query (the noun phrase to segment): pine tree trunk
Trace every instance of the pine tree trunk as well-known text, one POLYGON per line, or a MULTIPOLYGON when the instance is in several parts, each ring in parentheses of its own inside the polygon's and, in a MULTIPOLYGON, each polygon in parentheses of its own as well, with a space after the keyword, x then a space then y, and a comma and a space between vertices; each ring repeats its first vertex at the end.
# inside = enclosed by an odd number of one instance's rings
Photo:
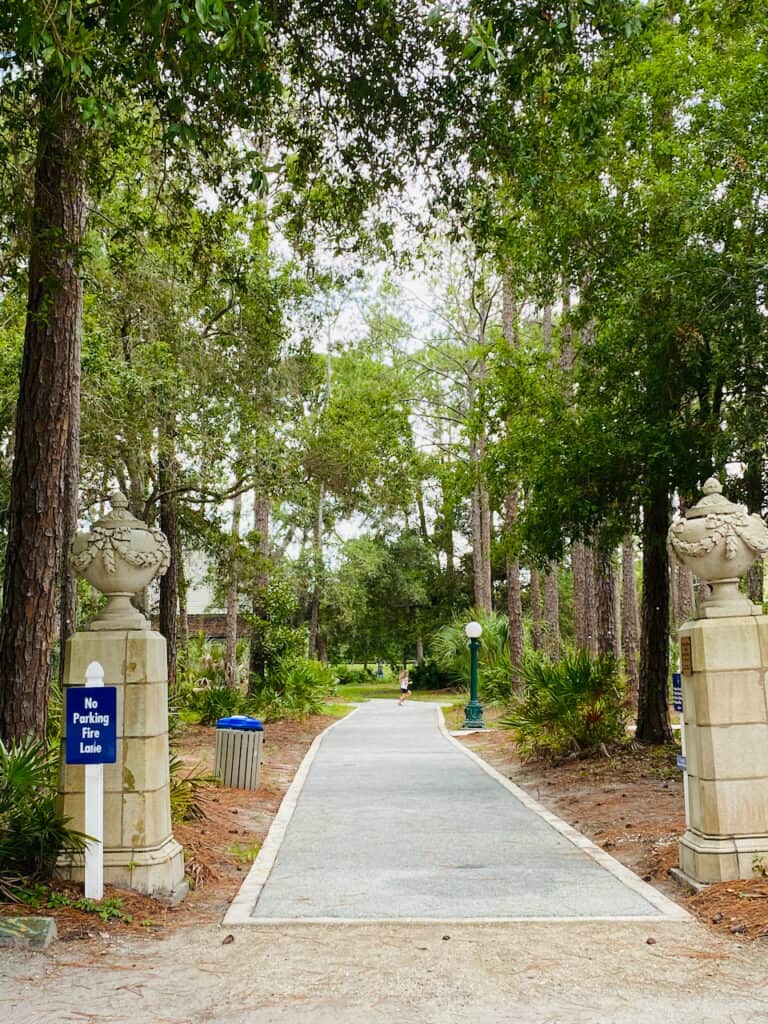
MULTIPOLYGON (((520 568, 518 559, 508 555, 506 560, 508 631, 510 658, 513 674, 513 683, 520 681, 517 672, 522 662, 524 650, 524 642, 522 600, 520 580, 520 568)), ((517 494, 511 490, 505 498, 505 509, 506 529, 512 534, 517 520, 517 494)))
POLYGON ((62 543, 67 514, 66 489, 76 486, 77 467, 72 458, 79 424, 82 291, 79 263, 85 220, 85 181, 81 131, 72 97, 60 90, 55 71, 47 71, 42 82, 30 244, 28 307, 17 409, 10 500, 7 516, 7 543, 0 628, 0 737, 7 740, 29 733, 45 735, 52 648, 58 605, 56 577, 62 562, 62 543))
POLYGON ((183 653, 185 665, 189 642, 189 628, 188 605, 188 587, 184 563, 184 554, 181 544, 179 545, 177 578, 178 594, 178 604, 179 612, 178 617, 180 629, 178 641, 179 650, 183 653))
POLYGON ((622 546, 622 624, 621 633, 624 668, 627 679, 627 701, 635 708, 637 701, 639 675, 638 654, 639 630, 637 596, 637 585, 635 569, 635 555, 633 538, 629 534, 624 540, 622 546))
POLYGON ((613 559, 613 551, 598 548, 595 553, 595 580, 597 625, 596 632, 598 653, 612 655, 618 659, 620 651, 619 623, 616 614, 616 576, 613 559))
POLYGON ((167 571, 160 579, 159 620, 159 631, 165 637, 167 650, 168 684, 169 694, 173 695, 176 691, 178 591, 177 577, 179 562, 179 546, 175 495, 173 491, 176 481, 175 457, 171 449, 160 452, 158 463, 158 483, 160 494, 160 529, 165 534, 170 550, 170 563, 167 571))
POLYGON ((560 661, 560 640, 559 585, 559 564, 553 560, 549 562, 548 570, 543 579, 543 622, 544 628, 543 649, 552 662, 560 661))
POLYGON ((259 621, 265 621, 267 616, 266 595, 269 579, 268 561, 269 557, 269 536, 270 500, 256 492, 254 496, 254 529, 258 536, 257 549, 261 566, 255 575, 252 602, 252 613, 255 621, 250 634, 249 677, 249 692, 254 692, 266 679, 266 656, 259 621))
POLYGON ((530 605, 532 628, 532 641, 534 650, 541 651, 543 647, 542 636, 543 638, 542 623, 542 605, 540 575, 538 570, 534 568, 530 572, 530 605))
POLYGON ((429 542, 429 537, 423 491, 420 484, 416 491, 416 495, 419 518, 419 533, 422 540, 425 544, 429 542))
POLYGON ((234 553, 239 544, 242 501, 242 496, 238 493, 233 500, 233 506, 231 530, 231 557, 229 581, 226 604, 225 643, 225 677, 226 685, 230 687, 237 687, 239 683, 237 665, 238 613, 238 568, 237 559, 234 553))
POLYGON ((481 531, 482 547, 482 574, 483 602, 482 607, 486 612, 491 613, 493 606, 492 569, 491 547, 492 527, 492 514, 490 508, 490 501, 487 483, 483 479, 479 486, 480 498, 481 531))
POLYGON ((73 410, 73 424, 76 418, 76 427, 70 431, 68 450, 68 464, 65 489, 65 519, 62 540, 62 552, 60 572, 59 655, 58 676, 59 687, 63 687, 65 660, 64 656, 66 640, 76 632, 77 620, 77 586, 76 575, 70 564, 70 554, 77 530, 79 504, 80 426, 80 410, 78 402, 77 410, 73 410))
POLYGON ((319 657, 319 648, 318 639, 320 626, 319 617, 321 578, 323 566, 323 553, 322 549, 323 533, 323 514, 324 488, 321 482, 319 490, 318 501, 313 531, 312 553, 313 573, 312 590, 310 596, 310 614, 308 648, 308 655, 310 659, 319 657))
POLYGON ((484 609, 483 564, 482 524, 479 487, 476 485, 472 492, 470 503, 470 526, 472 550, 473 588, 474 607, 479 610, 484 609))
POLYGON ((594 557, 592 548, 580 541, 573 542, 571 557, 573 578, 574 636, 576 647, 596 653, 598 648, 597 641, 597 616, 595 586, 594 557))
POLYGON ((673 562, 671 566, 671 576, 674 581, 673 593, 674 597, 673 612, 675 625, 679 626, 692 617, 695 607, 695 591, 693 574, 688 567, 673 562))
POLYGON ((470 448, 470 461, 476 481, 471 498, 470 518, 474 591, 474 603, 476 609, 489 613, 492 607, 490 533, 491 529, 489 496, 486 482, 482 474, 482 462, 485 452, 486 439, 482 436, 473 439, 470 448))
POLYGON ((584 577, 585 589, 584 596, 585 618, 587 632, 586 637, 587 647, 593 654, 598 652, 598 628, 597 599, 595 577, 595 553, 593 547, 585 544, 584 553, 584 577))
MULTIPOLYGON (((750 513, 762 515, 765 498, 763 484, 763 454, 760 450, 748 455, 744 480, 748 510, 750 513)), ((764 558, 758 558, 747 573, 747 593, 751 601, 759 605, 763 604, 764 576, 764 558)))
POLYGON ((424 662, 424 648, 423 637, 419 634, 416 639, 416 661, 419 666, 424 662))
POLYGON ((669 570, 667 546, 667 534, 670 517, 670 504, 665 479, 653 481, 651 495, 643 507, 643 573, 638 711, 636 738, 642 742, 656 744, 670 742, 672 738, 668 710, 669 633, 669 570))

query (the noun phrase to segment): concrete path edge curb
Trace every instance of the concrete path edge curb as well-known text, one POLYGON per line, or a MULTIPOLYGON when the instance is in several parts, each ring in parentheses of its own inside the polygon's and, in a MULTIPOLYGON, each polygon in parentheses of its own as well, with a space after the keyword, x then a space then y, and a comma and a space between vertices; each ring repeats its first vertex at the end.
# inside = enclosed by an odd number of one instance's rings
POLYGON ((442 709, 437 707, 439 728, 446 738, 528 808, 534 812, 565 838, 584 852, 623 883, 660 911, 665 918, 683 921, 693 920, 685 909, 644 881, 633 872, 573 827, 549 810, 487 763, 473 751, 455 738, 447 729, 442 709))
POLYGON ((314 739, 282 801, 260 850, 238 892, 229 907, 222 921, 224 927, 241 924, 261 923, 253 918, 252 914, 262 890, 268 879, 311 767, 326 736, 338 725, 349 718, 359 710, 356 706, 351 712, 330 725, 314 739))

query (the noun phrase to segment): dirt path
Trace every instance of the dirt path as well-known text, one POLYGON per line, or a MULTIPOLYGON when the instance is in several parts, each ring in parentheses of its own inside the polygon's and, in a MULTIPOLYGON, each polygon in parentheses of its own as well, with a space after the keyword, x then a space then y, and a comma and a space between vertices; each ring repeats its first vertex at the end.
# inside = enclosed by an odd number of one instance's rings
POLYGON ((10 953, 0 958, 0 1019, 18 1024, 116 1024, 127 1020, 139 1024, 365 1024, 471 1024, 567 1024, 683 1024, 755 1024, 768 1021, 768 975, 762 950, 724 942, 695 924, 594 924, 530 923, 499 926, 321 926, 261 927, 238 930, 232 939, 215 925, 176 930, 162 943, 127 934, 108 941, 96 956, 60 944, 50 955, 10 953))

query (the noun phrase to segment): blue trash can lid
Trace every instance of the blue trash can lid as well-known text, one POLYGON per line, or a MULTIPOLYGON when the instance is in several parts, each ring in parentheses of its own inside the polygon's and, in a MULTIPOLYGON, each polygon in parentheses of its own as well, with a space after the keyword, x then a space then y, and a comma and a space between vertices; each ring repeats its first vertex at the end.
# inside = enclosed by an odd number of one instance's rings
POLYGON ((216 728, 223 728, 250 731, 263 731, 263 725, 260 720, 248 716, 236 715, 218 719, 216 723, 216 728))

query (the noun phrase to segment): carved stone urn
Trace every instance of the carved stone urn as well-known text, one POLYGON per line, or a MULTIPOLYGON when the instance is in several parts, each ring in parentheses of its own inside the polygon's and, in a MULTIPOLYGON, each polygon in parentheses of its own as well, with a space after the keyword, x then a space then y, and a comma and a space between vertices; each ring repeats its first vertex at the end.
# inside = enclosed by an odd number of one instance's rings
POLYGON ((150 628, 150 622, 131 603, 131 597, 146 587, 157 576, 163 575, 167 571, 170 561, 170 550, 166 537, 160 530, 149 527, 129 512, 127 498, 119 492, 110 496, 112 511, 95 523, 90 532, 77 534, 72 548, 71 563, 76 572, 107 597, 106 605, 89 627, 93 630, 145 630, 150 628))
POLYGON ((675 558, 712 587, 712 594, 700 603, 698 615, 701 619, 741 615, 761 614, 761 610, 739 591, 739 579, 746 574, 755 560, 768 552, 768 528, 759 515, 749 514, 744 506, 733 503, 723 495, 721 482, 713 477, 704 482, 702 499, 672 525, 668 534, 669 546, 675 558))

